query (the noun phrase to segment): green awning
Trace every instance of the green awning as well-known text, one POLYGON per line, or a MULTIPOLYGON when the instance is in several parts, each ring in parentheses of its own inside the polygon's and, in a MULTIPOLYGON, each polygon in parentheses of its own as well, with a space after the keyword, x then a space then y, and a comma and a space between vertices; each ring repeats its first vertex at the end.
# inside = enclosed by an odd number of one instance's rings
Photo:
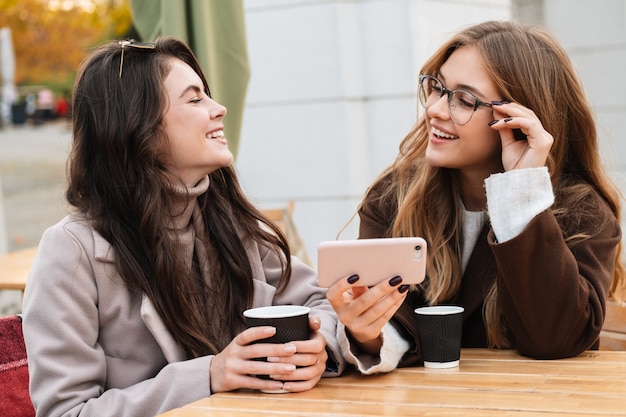
POLYGON ((229 141, 229 148, 236 157, 239 143, 247 87, 250 73, 247 52, 243 0, 130 0, 134 26, 144 42, 151 41, 160 35, 171 35, 187 43, 195 53, 205 73, 214 99, 228 108, 228 113, 224 121, 226 137, 229 141))

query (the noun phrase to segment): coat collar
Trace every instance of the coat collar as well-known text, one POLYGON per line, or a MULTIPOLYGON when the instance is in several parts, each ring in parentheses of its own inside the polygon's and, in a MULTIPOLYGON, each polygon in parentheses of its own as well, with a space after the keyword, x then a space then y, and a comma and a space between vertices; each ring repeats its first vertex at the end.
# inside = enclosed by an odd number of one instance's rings
MULTIPOLYGON (((176 362, 186 360, 187 356, 184 350, 175 340, 167 328, 153 303, 147 295, 143 294, 140 311, 142 320, 160 347, 168 363, 176 362)), ((115 258, 113 250, 109 242, 104 239, 100 234, 94 232, 94 246, 95 256, 97 260, 102 262, 113 263, 115 258)))
POLYGON ((140 311, 142 319, 144 323, 153 336, 157 343, 160 347, 168 363, 183 361, 187 359, 187 355, 179 344, 175 340, 160 316, 151 300, 144 294, 142 297, 141 309, 140 311))

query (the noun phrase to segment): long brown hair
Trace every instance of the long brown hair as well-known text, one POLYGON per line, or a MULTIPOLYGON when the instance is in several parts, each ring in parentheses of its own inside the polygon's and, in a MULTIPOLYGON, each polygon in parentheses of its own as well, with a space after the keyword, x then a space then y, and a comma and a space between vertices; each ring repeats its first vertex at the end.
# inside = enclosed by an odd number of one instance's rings
MULTIPOLYGON (((570 210, 588 194, 595 191, 604 199, 618 220, 621 216, 620 194, 603 169, 599 154, 595 121, 589 104, 568 56, 552 35, 542 28, 513 22, 499 22, 489 21, 466 28, 447 41, 422 67, 421 73, 436 75, 441 67, 456 49, 467 46, 475 47, 502 97, 519 103, 533 110, 554 140, 547 162, 555 195, 555 202, 552 209, 563 229, 570 210)), ((459 290, 461 279, 462 212, 460 193, 455 170, 429 166, 424 157, 428 142, 426 122, 422 116, 401 143, 399 156, 392 166, 382 173, 378 180, 391 175, 392 185, 383 197, 395 200, 398 210, 391 232, 392 236, 424 236, 429 243, 428 276, 424 289, 428 301, 433 304, 451 298, 459 290)), ((507 346, 494 284, 486 299, 484 312, 490 346, 507 346)), ((617 248, 611 295, 624 281, 624 267, 621 261, 622 242, 617 248)), ((588 230, 565 236, 566 240, 588 238, 594 231, 588 230)))
POLYGON ((152 300, 170 332, 191 357, 218 353, 243 325, 243 311, 251 306, 253 294, 252 270, 246 248, 252 240, 278 254, 282 261, 282 274, 279 289, 284 287, 291 273, 290 250, 282 232, 244 197, 233 167, 221 168, 209 174, 210 184, 208 191, 198 198, 206 227, 210 274, 218 284, 217 289, 208 287, 206 277, 199 277, 198 267, 190 269, 179 255, 180 247, 172 235, 164 232, 167 220, 181 212, 171 194, 172 187, 184 188, 182 183, 173 185, 159 153, 168 140, 163 130, 162 117, 167 104, 163 83, 170 70, 170 59, 177 58, 188 64, 202 79, 206 93, 210 95, 208 84, 199 64, 192 52, 184 43, 170 37, 160 37, 154 42, 155 49, 125 48, 122 72, 120 77, 121 45, 117 42, 110 42, 94 50, 82 64, 75 83, 73 99, 73 141, 68 161, 69 181, 66 197, 73 206, 89 218, 95 228, 114 248, 116 265, 125 284, 132 290, 146 295, 152 300))

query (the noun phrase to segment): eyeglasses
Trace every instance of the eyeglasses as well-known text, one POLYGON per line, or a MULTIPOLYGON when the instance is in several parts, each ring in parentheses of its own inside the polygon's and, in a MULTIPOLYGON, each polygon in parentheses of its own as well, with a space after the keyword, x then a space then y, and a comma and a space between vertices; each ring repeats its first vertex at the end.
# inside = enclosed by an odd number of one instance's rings
POLYGON ((133 40, 124 40, 118 42, 121 46, 121 53, 119 73, 119 77, 122 78, 122 74, 124 58, 124 52, 126 47, 129 47, 139 49, 148 49, 152 50, 156 49, 156 45, 152 43, 147 43, 137 42, 133 40))
POLYGON ((429 75, 420 75, 419 80, 419 98, 422 105, 426 108, 431 106, 442 97, 446 94, 447 98, 449 115, 453 122, 458 125, 463 125, 469 122, 475 111, 480 107, 492 107, 492 104, 480 101, 472 94, 463 90, 448 90, 439 79, 429 75))

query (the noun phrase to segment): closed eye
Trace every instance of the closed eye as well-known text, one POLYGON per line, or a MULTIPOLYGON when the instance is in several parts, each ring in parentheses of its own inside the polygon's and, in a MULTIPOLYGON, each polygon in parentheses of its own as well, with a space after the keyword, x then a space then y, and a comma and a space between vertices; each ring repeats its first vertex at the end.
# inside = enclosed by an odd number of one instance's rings
POLYGON ((440 85, 436 84, 434 84, 430 86, 431 90, 440 96, 443 94, 443 90, 440 85))
POLYGON ((454 95, 454 99, 456 99, 463 107, 470 108, 474 108, 474 107, 476 103, 476 99, 470 94, 466 92, 460 90, 456 90, 454 95))

